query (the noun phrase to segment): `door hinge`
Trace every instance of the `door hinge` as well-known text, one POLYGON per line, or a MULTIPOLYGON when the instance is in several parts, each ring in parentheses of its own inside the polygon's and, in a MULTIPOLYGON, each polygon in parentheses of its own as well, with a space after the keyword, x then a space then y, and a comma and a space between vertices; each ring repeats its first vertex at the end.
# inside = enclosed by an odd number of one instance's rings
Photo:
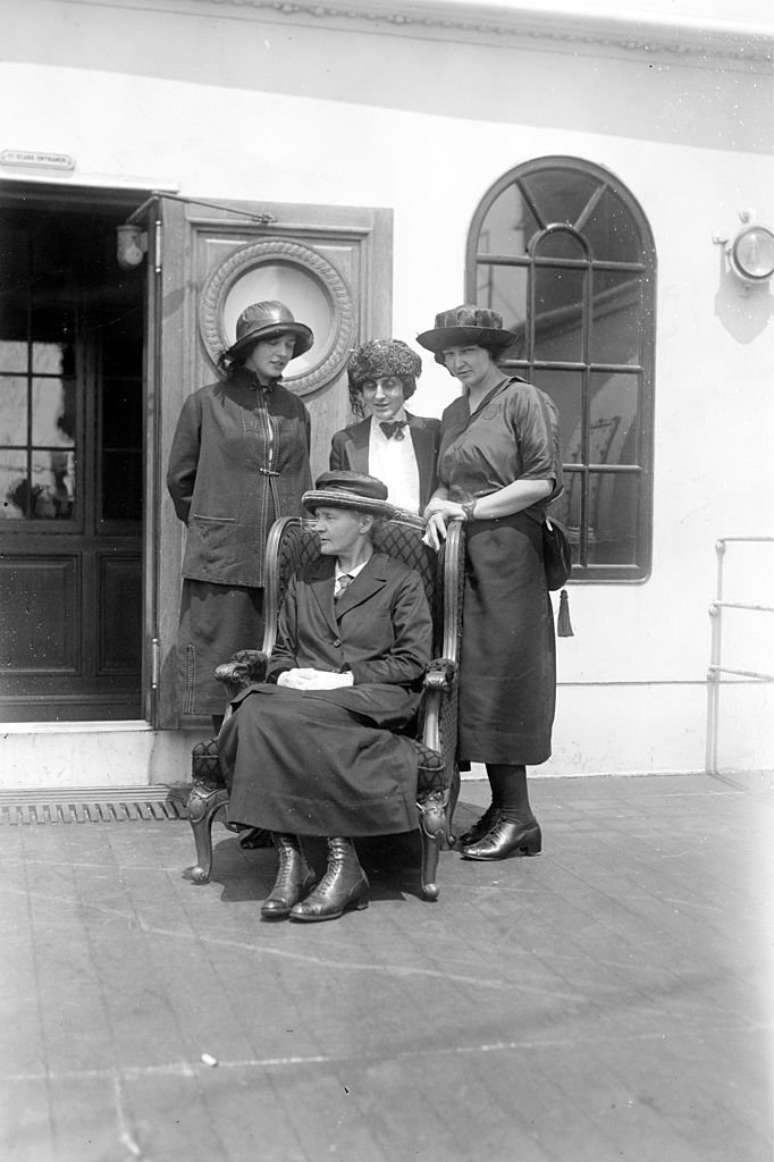
POLYGON ((151 689, 155 691, 159 688, 160 668, 160 642, 158 638, 153 638, 151 645, 152 649, 151 658, 151 689))
POLYGON ((154 269, 157 274, 162 272, 163 226, 161 218, 155 219, 154 240, 154 269))

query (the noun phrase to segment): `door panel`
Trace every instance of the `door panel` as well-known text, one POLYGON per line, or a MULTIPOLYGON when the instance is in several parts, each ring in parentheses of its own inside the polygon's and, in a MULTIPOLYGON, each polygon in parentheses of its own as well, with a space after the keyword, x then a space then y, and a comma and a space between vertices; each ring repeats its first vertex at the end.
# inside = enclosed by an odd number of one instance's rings
POLYGON ((155 419, 159 464, 155 484, 160 496, 159 521, 152 534, 156 555, 153 573, 160 661, 158 668, 158 723, 171 728, 179 724, 175 679, 175 652, 184 533, 163 487, 163 475, 176 422, 184 399, 192 391, 215 380, 217 354, 233 340, 236 318, 249 303, 278 297, 315 332, 315 344, 308 355, 291 364, 284 383, 303 398, 312 419, 312 471, 315 476, 327 468, 331 435, 351 421, 345 367, 351 348, 369 336, 390 335, 392 310, 392 212, 387 210, 290 204, 221 203, 220 207, 161 197, 156 210, 163 227, 162 247, 152 221, 148 222, 149 260, 158 269, 151 297, 156 296, 156 341, 150 374, 157 382, 159 406, 155 419))

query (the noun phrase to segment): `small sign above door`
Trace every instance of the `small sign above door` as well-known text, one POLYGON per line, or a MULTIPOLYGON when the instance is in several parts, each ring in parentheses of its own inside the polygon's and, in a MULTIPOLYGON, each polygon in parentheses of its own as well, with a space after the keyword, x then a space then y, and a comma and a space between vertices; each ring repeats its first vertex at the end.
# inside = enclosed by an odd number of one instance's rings
POLYGON ((17 167, 66 170, 70 171, 75 169, 76 162, 72 156, 67 154, 33 150, 19 150, 5 149, 0 152, 0 165, 11 167, 17 167))

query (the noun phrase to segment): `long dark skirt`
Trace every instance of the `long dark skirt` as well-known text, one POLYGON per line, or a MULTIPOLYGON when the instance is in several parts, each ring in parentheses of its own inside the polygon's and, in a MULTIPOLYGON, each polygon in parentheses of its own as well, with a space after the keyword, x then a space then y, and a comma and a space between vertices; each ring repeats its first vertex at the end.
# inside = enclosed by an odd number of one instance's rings
POLYGON ((224 687, 214 679, 214 668, 229 660, 237 650, 260 648, 263 636, 263 589, 212 584, 208 582, 186 579, 183 584, 178 642, 178 673, 182 714, 223 715, 227 697, 224 687))
POLYGON ((305 835, 358 837, 410 831, 417 826, 416 796, 417 756, 410 739, 374 726, 343 707, 309 693, 266 684, 256 686, 223 725, 219 737, 220 763, 231 786, 228 820, 273 831, 305 835))
POLYGON ((550 757, 556 683, 554 621, 543 567, 541 526, 523 513, 495 520, 475 521, 468 525, 466 575, 463 604, 463 632, 460 678, 460 759, 464 761, 535 765, 550 757))

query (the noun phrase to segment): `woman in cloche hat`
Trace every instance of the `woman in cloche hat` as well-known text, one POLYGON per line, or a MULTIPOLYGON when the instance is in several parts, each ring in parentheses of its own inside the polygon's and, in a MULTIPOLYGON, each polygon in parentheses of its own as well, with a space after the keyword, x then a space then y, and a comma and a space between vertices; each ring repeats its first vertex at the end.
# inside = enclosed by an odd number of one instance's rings
POLYGON ((460 679, 459 755, 461 762, 485 762, 491 789, 492 802, 482 817, 459 841, 464 859, 497 860, 516 854, 535 854, 541 850, 541 831, 529 804, 525 766, 543 763, 550 755, 555 699, 555 649, 553 616, 543 563, 542 530, 547 503, 562 490, 557 411, 547 394, 501 369, 497 361, 518 336, 504 329, 501 316, 493 310, 465 305, 437 314, 434 327, 416 338, 462 384, 463 394, 444 411, 438 467, 440 484, 425 510, 428 542, 438 549, 450 518, 466 521, 466 559, 460 679))
POLYGON ((247 307, 237 320, 235 341, 217 360, 221 379, 190 394, 182 407, 170 454, 167 483, 178 517, 187 525, 178 649, 181 713, 211 715, 217 730, 223 717, 223 690, 213 676, 215 668, 239 650, 261 643, 263 629, 264 550, 270 526, 277 517, 300 514, 302 493, 310 486, 310 417, 302 401, 281 383, 287 364, 314 344, 311 328, 295 320, 286 304, 268 300, 247 307))
POLYGON ((421 696, 419 681, 430 659, 433 626, 420 575, 390 556, 374 551, 372 537, 375 522, 391 512, 385 484, 371 476, 343 470, 323 474, 302 501, 314 513, 322 555, 290 583, 278 623, 277 640, 263 680, 238 695, 218 737, 220 764, 231 784, 229 815, 231 822, 271 831, 279 862, 276 883, 260 912, 266 920, 320 921, 338 918, 346 909, 367 907, 369 887, 351 838, 409 831, 416 827, 417 754, 412 740, 399 732, 415 717, 421 696), (325 836, 328 844, 328 867, 318 885, 299 842, 299 836, 325 836))

